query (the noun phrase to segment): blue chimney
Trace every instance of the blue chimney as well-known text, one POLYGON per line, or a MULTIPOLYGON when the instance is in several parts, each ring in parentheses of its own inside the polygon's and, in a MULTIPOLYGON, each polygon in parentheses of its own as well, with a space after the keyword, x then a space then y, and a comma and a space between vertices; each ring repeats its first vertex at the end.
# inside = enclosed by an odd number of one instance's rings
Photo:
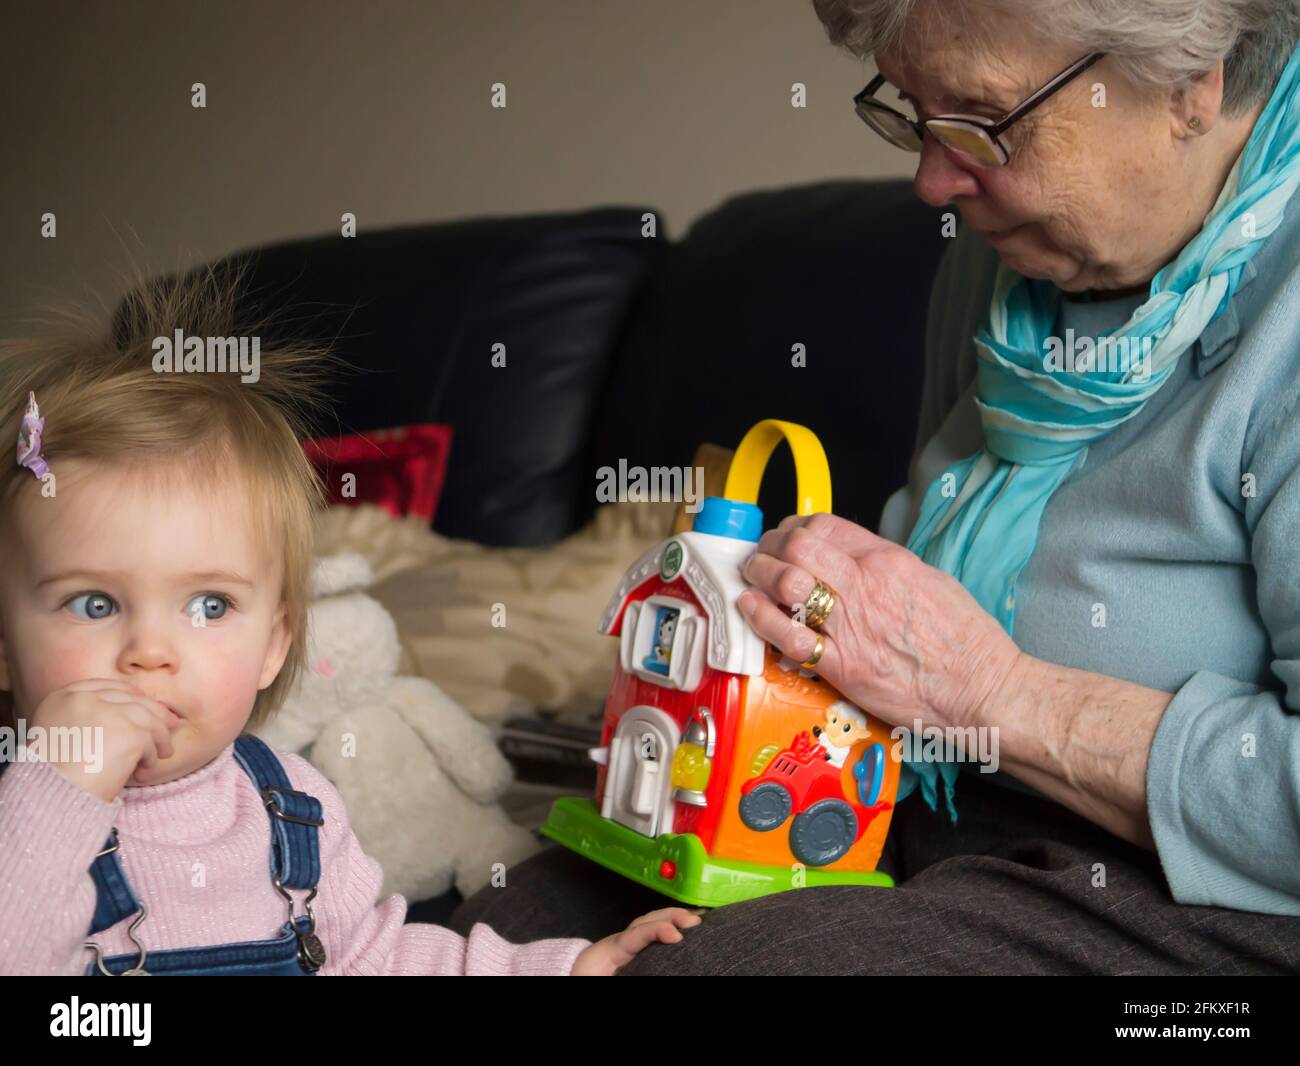
POLYGON ((705 499, 701 510, 694 516, 693 531, 755 542, 759 541, 762 531, 763 517, 761 509, 754 504, 713 496, 705 499))

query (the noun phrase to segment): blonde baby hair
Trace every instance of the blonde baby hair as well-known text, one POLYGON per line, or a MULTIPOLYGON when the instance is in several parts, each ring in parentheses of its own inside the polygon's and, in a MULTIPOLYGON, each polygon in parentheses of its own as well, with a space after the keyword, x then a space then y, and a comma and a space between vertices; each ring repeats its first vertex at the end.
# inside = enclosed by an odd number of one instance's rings
MULTIPOLYGON (((173 279, 137 281, 106 330, 101 317, 72 304, 56 309, 59 328, 49 336, 0 341, 0 545, 7 536, 11 506, 37 504, 45 483, 16 462, 17 439, 29 392, 34 392, 45 423, 41 451, 55 480, 65 460, 90 460, 154 487, 222 481, 237 476, 248 496, 257 544, 283 562, 281 599, 292 640, 284 665, 271 685, 258 693, 248 727, 254 728, 275 714, 304 665, 315 513, 326 504, 325 487, 301 447, 312 426, 313 413, 326 409, 326 383, 338 362, 320 345, 294 342, 262 343, 257 380, 241 380, 240 371, 158 372, 154 368, 157 338, 172 338, 179 329, 188 337, 233 337, 237 306, 244 315, 249 301, 239 302, 246 266, 207 267, 173 279)), ((0 723, 14 720, 12 693, 0 691, 0 723)), ((266 319, 238 328, 243 337, 264 335, 272 323, 266 319)))

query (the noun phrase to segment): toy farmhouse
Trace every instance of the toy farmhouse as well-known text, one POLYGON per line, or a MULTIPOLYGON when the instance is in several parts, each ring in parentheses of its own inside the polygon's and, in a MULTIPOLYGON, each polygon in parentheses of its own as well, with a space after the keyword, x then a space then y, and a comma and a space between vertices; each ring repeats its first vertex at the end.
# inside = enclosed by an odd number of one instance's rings
POLYGON ((619 656, 607 698, 600 747, 590 752, 598 765, 595 798, 557 799, 542 833, 595 861, 680 901, 714 907, 792 888, 830 884, 893 885, 889 875, 875 870, 890 824, 899 771, 886 727, 754 633, 735 604, 747 586, 739 571, 761 535, 762 514, 754 502, 763 468, 777 442, 788 439, 795 454, 801 514, 830 509, 825 455, 814 435, 800 426, 769 419, 750 430, 733 460, 724 497, 707 497, 690 530, 667 537, 636 561, 613 592, 599 630, 619 641, 619 656))

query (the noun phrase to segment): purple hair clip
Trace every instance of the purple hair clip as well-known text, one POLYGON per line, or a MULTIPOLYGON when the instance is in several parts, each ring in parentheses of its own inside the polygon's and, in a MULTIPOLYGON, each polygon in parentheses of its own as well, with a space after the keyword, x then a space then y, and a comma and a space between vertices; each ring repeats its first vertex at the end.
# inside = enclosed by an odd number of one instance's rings
POLYGON ((22 419, 18 436, 17 449, 17 466, 30 468, 38 479, 42 478, 50 471, 48 465, 41 455, 42 438, 45 420, 41 417, 34 392, 29 391, 29 397, 26 411, 22 419))

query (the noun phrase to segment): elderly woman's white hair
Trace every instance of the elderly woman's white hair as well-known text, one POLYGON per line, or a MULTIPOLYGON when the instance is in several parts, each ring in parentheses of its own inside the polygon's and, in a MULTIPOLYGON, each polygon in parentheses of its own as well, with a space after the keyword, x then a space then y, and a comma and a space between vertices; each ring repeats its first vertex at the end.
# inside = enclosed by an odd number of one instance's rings
MULTIPOLYGON (((1124 75, 1137 87, 1177 87, 1213 68, 1217 61, 1224 60, 1224 113, 1237 116, 1267 98, 1300 39, 1300 0, 981 0, 941 0, 942 16, 977 28, 981 11, 1012 13, 1050 40, 1073 43, 1081 54, 1096 51, 1107 52, 1124 75)), ((923 0, 812 0, 831 42, 864 59, 892 45, 923 0)))

